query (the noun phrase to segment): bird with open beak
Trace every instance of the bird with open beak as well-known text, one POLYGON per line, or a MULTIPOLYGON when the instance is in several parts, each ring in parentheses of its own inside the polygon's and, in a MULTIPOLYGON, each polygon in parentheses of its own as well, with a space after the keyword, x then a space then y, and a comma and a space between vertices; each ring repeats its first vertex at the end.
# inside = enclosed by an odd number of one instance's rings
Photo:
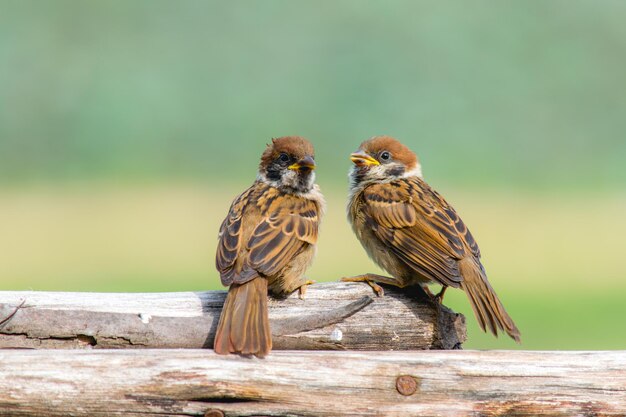
POLYGON ((271 333, 268 317, 267 296, 268 290, 277 295, 284 295, 300 289, 301 298, 307 285, 312 284, 302 276, 314 257, 320 220, 325 204, 323 197, 315 181, 314 149, 306 139, 295 136, 276 138, 267 147, 262 155, 257 178, 253 185, 235 199, 226 218, 221 225, 216 258, 216 267, 220 274, 222 284, 230 287, 222 311, 214 343, 214 350, 220 354, 236 353, 263 357, 271 351, 272 344, 271 333))
POLYGON ((350 172, 350 194, 348 206, 348 218, 357 237, 369 255, 378 265, 389 273, 392 277, 370 274, 344 278, 344 281, 366 281, 382 296, 382 289, 376 282, 402 287, 419 284, 435 301, 441 302, 447 287, 461 288, 466 293, 479 324, 484 331, 488 330, 497 337, 499 328, 516 341, 520 342, 520 332, 500 301, 487 279, 485 270, 480 260, 481 255, 477 244, 469 230, 453 208, 423 180, 420 163, 412 151, 395 139, 387 136, 378 136, 362 143, 358 151, 349 156, 354 164, 350 172), (442 285, 442 291, 434 297, 427 286, 430 282, 442 285))

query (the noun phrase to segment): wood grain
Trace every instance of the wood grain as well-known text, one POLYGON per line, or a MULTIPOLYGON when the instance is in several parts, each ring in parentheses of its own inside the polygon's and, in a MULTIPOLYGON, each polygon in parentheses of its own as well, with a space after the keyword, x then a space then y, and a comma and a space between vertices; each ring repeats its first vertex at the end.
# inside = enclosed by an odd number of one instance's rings
MULTIPOLYGON (((0 320, 8 318, 4 324, 0 324, 0 348, 64 348, 81 349, 104 348, 211 348, 226 291, 210 291, 193 293, 66 293, 44 292, 0 292, 0 320), (15 311, 21 302, 22 307, 15 311)), ((303 301, 295 294, 283 300, 271 299, 269 303, 269 315, 272 328, 274 349, 315 350, 400 350, 460 348, 466 337, 465 318, 447 308, 422 299, 414 292, 387 288, 385 297, 376 297, 369 286, 359 283, 324 283, 310 286, 303 301)))
POLYGON ((251 416, 477 416, 626 416, 626 352, 422 351, 388 352, 320 352, 292 351, 274 352, 265 359, 215 355, 211 350, 0 350, 0 415, 21 416, 48 415, 98 416, 109 415, 144 416, 251 416))

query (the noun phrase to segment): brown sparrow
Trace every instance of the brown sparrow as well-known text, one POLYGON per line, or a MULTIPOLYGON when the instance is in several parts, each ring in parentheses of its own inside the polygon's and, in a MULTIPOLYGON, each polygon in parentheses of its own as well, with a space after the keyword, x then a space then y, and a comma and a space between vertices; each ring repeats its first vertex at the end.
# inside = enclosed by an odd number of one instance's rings
POLYGON ((484 332, 487 328, 497 337, 498 328, 520 343, 520 332, 508 314, 488 281, 484 268, 480 261, 480 251, 472 235, 454 209, 422 179, 421 166, 415 154, 393 137, 379 136, 363 142, 358 151, 352 154, 350 158, 354 164, 350 173, 350 196, 347 211, 353 230, 370 257, 392 277, 369 274, 342 279, 346 281, 366 281, 381 295, 383 290, 374 281, 401 287, 418 284, 432 297, 426 285, 433 282, 442 285, 442 291, 435 297, 440 303, 447 287, 460 288, 466 292, 476 317, 484 332))
POLYGON ((272 345, 271 334, 268 317, 267 296, 268 290, 277 295, 284 295, 300 289, 302 296, 307 285, 313 282, 304 279, 303 274, 312 261, 315 251, 321 214, 325 205, 323 197, 315 181, 314 151, 312 145, 304 138, 293 136, 273 139, 262 155, 257 178, 253 185, 235 199, 226 218, 221 225, 216 258, 216 267, 220 274, 222 285, 230 286, 222 311, 214 343, 214 351, 220 354, 237 353, 262 357, 270 352, 272 345))

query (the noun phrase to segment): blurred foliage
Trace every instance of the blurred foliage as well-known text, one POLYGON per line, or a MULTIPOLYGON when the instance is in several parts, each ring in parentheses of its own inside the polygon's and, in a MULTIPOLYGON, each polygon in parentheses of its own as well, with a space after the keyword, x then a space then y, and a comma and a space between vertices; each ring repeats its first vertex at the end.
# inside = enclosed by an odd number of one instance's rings
POLYGON ((294 133, 309 137, 316 144, 322 181, 345 181, 346 155, 368 136, 385 133, 400 137, 421 155, 427 175, 461 183, 532 187, 596 188, 626 185, 626 80, 623 73, 626 66, 626 2, 569 0, 534 2, 473 0, 462 3, 431 1, 228 1, 70 1, 0 0, 0 182, 85 178, 210 178, 220 175, 251 177, 258 155, 269 138, 294 133))

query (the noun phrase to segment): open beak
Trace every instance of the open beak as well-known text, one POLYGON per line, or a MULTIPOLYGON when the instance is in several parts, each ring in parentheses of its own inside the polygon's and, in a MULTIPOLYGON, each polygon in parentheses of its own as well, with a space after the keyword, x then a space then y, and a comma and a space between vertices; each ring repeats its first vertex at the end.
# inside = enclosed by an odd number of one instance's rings
POLYGON ((314 170, 316 166, 314 159, 310 156, 305 156, 304 158, 288 167, 291 170, 303 171, 310 170, 314 170))
POLYGON ((351 161, 357 166, 361 167, 362 166, 371 166, 380 165, 380 162, 375 159, 365 152, 360 150, 351 154, 350 157, 351 161))

